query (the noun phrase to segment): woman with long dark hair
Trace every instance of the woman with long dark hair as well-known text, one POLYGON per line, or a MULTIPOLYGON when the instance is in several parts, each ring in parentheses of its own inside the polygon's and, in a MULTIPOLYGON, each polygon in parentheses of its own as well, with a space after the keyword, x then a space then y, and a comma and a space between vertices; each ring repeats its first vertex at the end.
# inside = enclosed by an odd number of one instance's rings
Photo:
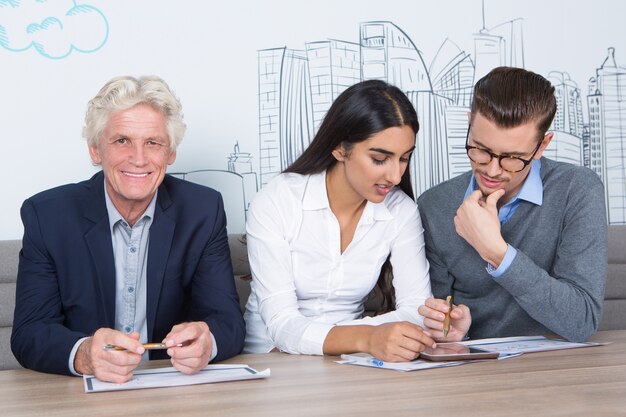
MULTIPOLYGON (((331 106, 311 144, 294 163, 272 181, 256 196, 249 209, 247 227, 247 246, 252 274, 251 295, 247 303, 245 316, 247 328, 245 352, 266 352, 276 349, 290 353, 334 355, 358 351, 367 352, 382 360, 402 361, 415 359, 424 348, 435 344, 433 330, 423 331, 423 318, 417 310, 431 294, 421 221, 413 195, 408 167, 419 128, 416 112, 409 100, 398 88, 381 81, 372 80, 353 85, 341 94, 331 106), (374 317, 362 317, 365 299, 377 283, 389 311, 374 317)), ((447 338, 438 340, 461 340, 469 327, 469 310, 456 308, 447 338)), ((442 307, 440 327, 448 307, 442 307)))

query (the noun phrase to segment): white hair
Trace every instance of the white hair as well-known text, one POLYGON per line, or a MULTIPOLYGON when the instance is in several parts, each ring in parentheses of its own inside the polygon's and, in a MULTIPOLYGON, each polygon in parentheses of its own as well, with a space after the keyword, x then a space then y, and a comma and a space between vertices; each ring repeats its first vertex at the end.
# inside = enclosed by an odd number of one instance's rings
POLYGON ((111 115, 131 108, 139 104, 147 104, 165 115, 167 119, 167 128, 171 150, 175 150, 182 140, 187 126, 183 123, 182 105, 164 80, 156 76, 145 76, 137 78, 129 76, 120 76, 112 79, 103 86, 95 97, 89 101, 85 117, 85 125, 82 131, 82 135, 87 141, 88 145, 97 147, 100 137, 105 129, 111 115))

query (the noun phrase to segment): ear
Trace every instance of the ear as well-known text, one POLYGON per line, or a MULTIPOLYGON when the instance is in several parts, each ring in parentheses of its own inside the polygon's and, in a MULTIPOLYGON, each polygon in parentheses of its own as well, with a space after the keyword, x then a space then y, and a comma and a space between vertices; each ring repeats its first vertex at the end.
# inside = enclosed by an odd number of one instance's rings
POLYGON ((337 161, 342 162, 346 159, 346 154, 345 149, 342 145, 338 145, 332 152, 332 154, 335 158, 337 161))
POLYGON ((538 150, 533 159, 537 160, 540 159, 544 151, 547 147, 553 138, 554 137, 554 133, 553 132, 549 132, 545 134, 541 144, 538 150))
POLYGON ((102 161, 102 159, 99 153, 98 147, 93 145, 89 145, 88 147, 90 156, 93 164, 96 165, 100 165, 102 161))
POLYGON ((467 113, 468 125, 471 121, 471 112, 468 111, 467 113))
POLYGON ((168 165, 172 165, 175 161, 176 157, 176 150, 172 150, 174 151, 171 151, 168 159, 168 165))

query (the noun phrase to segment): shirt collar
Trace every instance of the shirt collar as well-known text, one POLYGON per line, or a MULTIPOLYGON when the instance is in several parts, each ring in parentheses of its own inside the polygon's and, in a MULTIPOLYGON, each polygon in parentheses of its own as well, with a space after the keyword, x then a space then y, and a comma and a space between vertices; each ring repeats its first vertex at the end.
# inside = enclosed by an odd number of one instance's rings
POLYGON ((315 210, 327 208, 330 208, 326 188, 326 171, 322 171, 322 172, 309 175, 309 176, 304 193, 302 204, 304 210, 315 210))
MULTIPOLYGON (((302 202, 303 210, 317 210, 326 208, 330 210, 326 186, 326 170, 322 172, 310 175, 307 183, 302 202)), ((362 215, 362 222, 366 222, 388 220, 392 219, 393 217, 386 204, 388 197, 382 202, 378 203, 367 202, 362 215)))
MULTIPOLYGON (((112 233, 115 225, 120 221, 126 222, 126 221, 116 208, 111 200, 107 190, 107 185, 105 179, 105 200, 109 221, 110 228, 112 233)), ((150 203, 145 211, 141 217, 140 215, 140 220, 146 217, 153 220, 156 205, 156 201, 158 193, 158 188, 150 203)))
MULTIPOLYGON (((541 166, 541 160, 534 160, 531 164, 531 169, 519 192, 511 201, 512 202, 518 199, 527 201, 536 205, 542 205, 543 195, 543 186, 540 174, 541 166)), ((464 200, 468 198, 470 194, 478 188, 474 175, 473 174, 465 194, 464 200)))

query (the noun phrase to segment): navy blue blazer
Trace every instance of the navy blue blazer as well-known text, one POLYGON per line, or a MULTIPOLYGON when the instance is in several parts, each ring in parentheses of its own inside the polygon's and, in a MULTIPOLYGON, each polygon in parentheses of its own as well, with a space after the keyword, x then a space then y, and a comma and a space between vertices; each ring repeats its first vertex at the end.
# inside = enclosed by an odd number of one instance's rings
MULTIPOLYGON (((70 352, 76 341, 102 327, 114 328, 115 312, 115 270, 111 235, 104 193, 104 175, 100 171, 87 181, 63 186, 42 192, 26 200, 20 210, 24 228, 23 247, 20 253, 16 292, 16 302, 11 344, 12 351, 22 366, 39 371, 69 375, 68 363, 70 352)), ((161 341, 174 325, 186 321, 205 321, 215 338, 218 349, 217 361, 236 355, 243 347, 245 328, 234 283, 227 236, 225 215, 221 196, 217 191, 166 175, 159 187, 154 217, 150 230, 147 265, 147 320, 149 341, 161 341)), ((164 351, 151 352, 151 358, 167 357, 164 351)))

